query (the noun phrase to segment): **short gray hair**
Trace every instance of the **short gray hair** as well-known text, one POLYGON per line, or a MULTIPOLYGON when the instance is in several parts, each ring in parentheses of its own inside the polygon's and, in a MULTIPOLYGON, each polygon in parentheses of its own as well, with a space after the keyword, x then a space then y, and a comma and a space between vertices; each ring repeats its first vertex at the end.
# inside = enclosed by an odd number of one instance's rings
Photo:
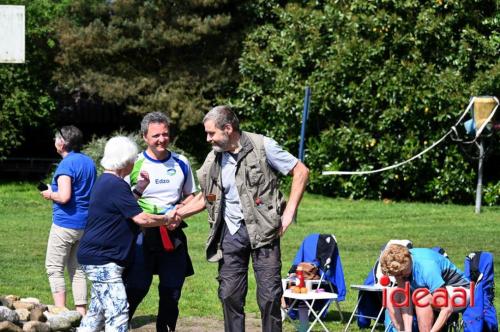
POLYGON ((149 124, 154 123, 162 123, 166 125, 168 128, 170 125, 170 120, 166 114, 159 112, 151 112, 147 114, 146 114, 142 120, 141 123, 141 133, 143 136, 147 135, 149 124))
POLYGON ((205 115, 203 119, 203 123, 209 120, 212 120, 218 129, 222 129, 226 124, 230 124, 235 131, 239 132, 239 121, 236 115, 232 110, 230 106, 226 105, 220 105, 213 108, 205 115))
POLYGON ((80 129, 72 125, 68 125, 70 126, 65 126, 57 130, 55 136, 55 137, 64 141, 64 149, 68 152, 72 151, 76 152, 80 152, 83 142, 83 135, 80 129))
POLYGON ((108 140, 105 147, 103 157, 101 161, 101 165, 107 170, 116 171, 125 168, 129 163, 134 162, 136 158, 138 153, 138 149, 137 145, 133 140, 128 137, 122 136, 115 136, 108 140))

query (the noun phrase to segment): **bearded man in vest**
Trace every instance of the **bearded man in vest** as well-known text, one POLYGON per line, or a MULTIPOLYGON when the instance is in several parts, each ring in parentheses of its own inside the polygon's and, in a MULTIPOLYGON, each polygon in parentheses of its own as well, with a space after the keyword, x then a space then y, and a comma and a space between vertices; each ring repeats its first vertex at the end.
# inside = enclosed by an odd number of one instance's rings
POLYGON ((202 166, 197 172, 201 190, 189 203, 177 210, 177 215, 183 219, 207 208, 210 231, 206 246, 207 261, 219 263, 219 287, 218 294, 223 306, 225 332, 241 332, 245 330, 245 315, 244 311, 245 299, 248 287, 248 267, 251 256, 257 284, 257 300, 261 313, 262 331, 282 331, 280 300, 282 295, 280 239, 292 222, 307 183, 309 170, 303 163, 282 148, 273 139, 257 134, 240 131, 238 118, 229 106, 217 106, 208 112, 203 119, 207 140, 213 147, 202 166), (279 190, 276 172, 293 176, 290 196, 287 204, 279 190))

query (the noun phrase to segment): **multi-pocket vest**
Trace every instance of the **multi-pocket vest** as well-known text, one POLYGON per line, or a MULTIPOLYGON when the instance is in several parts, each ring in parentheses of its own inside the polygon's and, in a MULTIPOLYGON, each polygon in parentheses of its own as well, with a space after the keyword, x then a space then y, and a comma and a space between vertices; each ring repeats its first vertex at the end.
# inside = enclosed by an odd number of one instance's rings
MULTIPOLYGON (((274 170, 268 165, 264 145, 263 136, 257 134, 242 132, 240 138, 241 150, 238 154, 237 161, 235 181, 243 210, 244 222, 248 232, 252 249, 258 248, 269 244, 278 237, 278 231, 281 224, 281 219, 286 203, 282 194, 278 188, 278 178, 274 170)), ((208 218, 211 228, 206 245, 207 260, 215 262, 223 256, 220 247, 220 240, 224 217, 222 211, 224 197, 222 188, 221 169, 222 154, 212 151, 208 155, 202 167, 197 171, 197 175, 205 201, 208 214, 208 218)))

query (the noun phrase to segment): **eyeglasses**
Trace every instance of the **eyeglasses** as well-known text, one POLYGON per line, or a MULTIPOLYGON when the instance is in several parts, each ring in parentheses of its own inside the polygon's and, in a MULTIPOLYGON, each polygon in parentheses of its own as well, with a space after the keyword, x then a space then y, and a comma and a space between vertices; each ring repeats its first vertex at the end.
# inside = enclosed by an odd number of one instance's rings
POLYGON ((62 139, 66 141, 66 140, 61 130, 61 129, 58 128, 57 130, 57 134, 59 134, 59 135, 62 139))

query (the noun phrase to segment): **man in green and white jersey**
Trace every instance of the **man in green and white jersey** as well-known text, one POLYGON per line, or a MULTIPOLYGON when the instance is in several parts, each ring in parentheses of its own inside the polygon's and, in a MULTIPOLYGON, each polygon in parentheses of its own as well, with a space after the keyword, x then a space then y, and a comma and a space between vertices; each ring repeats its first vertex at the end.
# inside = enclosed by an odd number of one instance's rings
MULTIPOLYGON (((145 212, 157 214, 163 214, 168 210, 172 209, 179 202, 181 198, 191 195, 190 191, 195 190, 193 176, 190 166, 187 158, 174 152, 169 152, 165 160, 158 160, 151 158, 146 150, 139 155, 135 163, 130 177, 131 185, 135 185, 140 176, 140 172, 146 170, 150 179, 149 185, 143 191, 138 201, 140 206, 145 212)), ((139 190, 135 190, 136 196, 139 190)))
MULTIPOLYGON (((185 277, 193 274, 193 267, 188 253, 187 240, 182 228, 188 226, 179 219, 167 227, 163 226, 145 229, 138 237, 135 248, 134 261, 125 276, 127 295, 130 307, 129 314, 130 320, 138 305, 146 295, 152 282, 153 274, 159 274, 159 303, 156 327, 158 331, 174 331, 179 313, 178 303, 185 277)), ((165 114, 158 112, 147 113, 141 123, 141 131, 144 139, 147 144, 147 148, 144 152, 140 153, 130 176, 130 183, 142 209, 146 212, 156 214, 164 214, 179 205, 186 203, 191 200, 196 189, 193 174, 188 159, 168 150, 168 145, 170 141, 169 132, 169 120, 165 114), (139 178, 149 178, 149 185, 145 188, 138 184, 139 178)))

